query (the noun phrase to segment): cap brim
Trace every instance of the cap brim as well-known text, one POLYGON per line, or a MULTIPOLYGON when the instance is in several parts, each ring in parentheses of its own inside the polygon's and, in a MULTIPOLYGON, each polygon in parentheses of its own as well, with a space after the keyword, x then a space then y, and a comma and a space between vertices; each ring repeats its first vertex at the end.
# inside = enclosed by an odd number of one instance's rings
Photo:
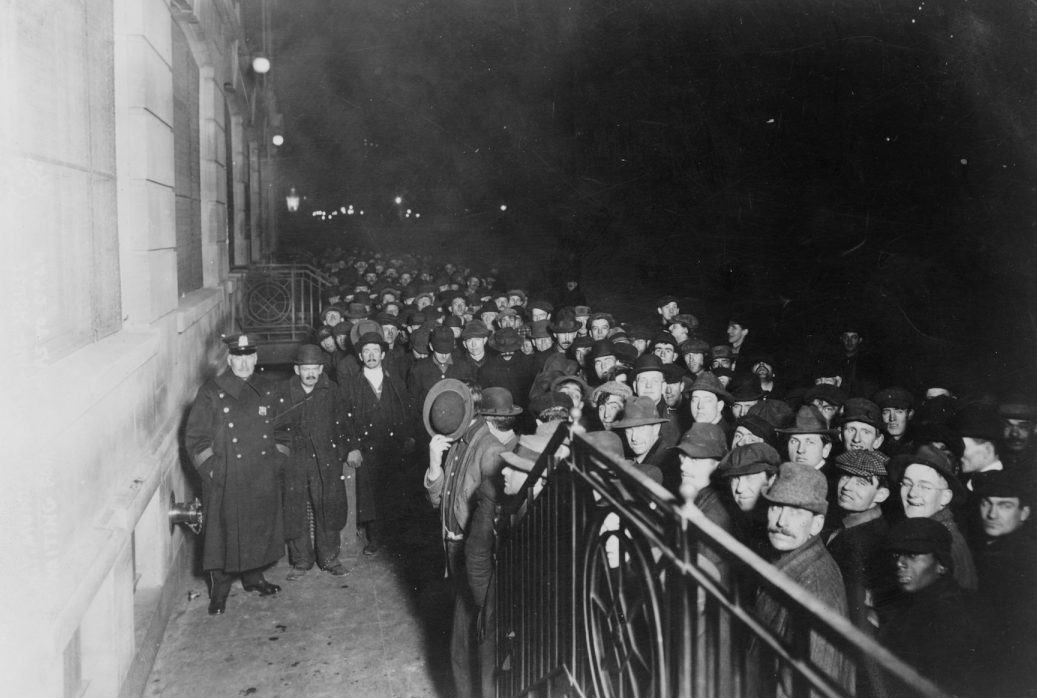
POLYGON ((463 382, 452 378, 447 378, 436 383, 426 396, 422 410, 423 423, 429 436, 434 436, 440 433, 433 428, 430 417, 432 407, 438 397, 444 393, 450 391, 455 392, 462 396, 464 405, 464 411, 458 427, 450 433, 443 435, 452 440, 457 438, 463 433, 470 423, 474 414, 474 405, 470 390, 463 382))
POLYGON ((668 422, 669 420, 665 418, 655 417, 657 418, 645 417, 642 417, 629 420, 622 420, 612 423, 613 428, 626 428, 656 424, 662 424, 668 422))

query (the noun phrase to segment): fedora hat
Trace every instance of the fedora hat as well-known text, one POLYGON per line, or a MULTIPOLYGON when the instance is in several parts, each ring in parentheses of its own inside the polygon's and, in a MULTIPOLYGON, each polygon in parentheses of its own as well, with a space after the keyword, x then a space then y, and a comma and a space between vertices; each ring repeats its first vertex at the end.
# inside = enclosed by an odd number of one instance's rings
POLYGON ((512 416, 520 414, 523 410, 521 407, 514 404, 512 394, 508 389, 500 387, 490 387, 482 390, 482 400, 478 409, 478 413, 482 415, 493 416, 512 416))
POLYGON ((431 437, 440 434, 452 440, 458 438, 465 430, 471 421, 474 413, 474 405, 471 391, 463 382, 456 379, 449 378, 438 381, 429 391, 423 404, 423 420, 426 430, 431 437))
POLYGON ((829 427, 827 421, 818 408, 812 405, 802 405, 796 414, 794 424, 789 427, 776 429, 777 432, 787 434, 808 434, 833 435, 838 431, 829 427))
POLYGON ((666 418, 658 416, 655 405, 650 398, 642 396, 627 400, 624 407, 622 419, 613 423, 613 428, 625 428, 656 424, 662 424, 668 422, 666 418))
POLYGON ((654 354, 647 353, 638 356, 634 362, 632 375, 636 376, 648 372, 659 372, 661 375, 663 371, 663 365, 660 359, 654 354))
POLYGON ((688 392, 693 393, 699 390, 712 393, 729 405, 735 401, 732 396, 726 389, 714 373, 706 371, 699 375, 691 386, 688 392))
POLYGON ((296 365, 324 365, 326 356, 328 356, 319 346, 311 344, 301 344, 298 349, 293 363, 296 365))

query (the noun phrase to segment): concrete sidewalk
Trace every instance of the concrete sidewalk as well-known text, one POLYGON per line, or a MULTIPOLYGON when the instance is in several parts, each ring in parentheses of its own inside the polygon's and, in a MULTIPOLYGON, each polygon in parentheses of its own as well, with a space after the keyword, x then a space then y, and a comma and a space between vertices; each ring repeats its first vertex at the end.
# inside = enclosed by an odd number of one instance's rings
POLYGON ((367 696, 374 697, 449 696, 452 692, 449 666, 449 638, 453 600, 442 577, 443 561, 436 514, 421 497, 421 467, 400 475, 393 491, 399 492, 400 507, 383 521, 383 546, 375 556, 362 556, 355 545, 342 558, 351 571, 346 577, 334 577, 314 567, 305 577, 290 583, 285 578, 290 568, 286 558, 266 572, 267 579, 282 586, 282 593, 269 598, 246 593, 236 581, 223 616, 210 617, 207 612, 208 592, 203 578, 198 577, 189 599, 185 598, 173 613, 143 695, 192 698, 234 696, 367 696))

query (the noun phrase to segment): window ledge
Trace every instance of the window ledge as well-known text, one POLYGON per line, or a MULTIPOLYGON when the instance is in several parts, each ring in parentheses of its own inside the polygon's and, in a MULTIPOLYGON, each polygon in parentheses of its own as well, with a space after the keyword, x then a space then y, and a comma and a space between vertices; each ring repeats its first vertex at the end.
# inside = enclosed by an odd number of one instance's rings
POLYGON ((178 333, 183 333, 218 306, 225 296, 223 290, 219 288, 201 288, 186 294, 180 299, 176 314, 176 328, 178 333))

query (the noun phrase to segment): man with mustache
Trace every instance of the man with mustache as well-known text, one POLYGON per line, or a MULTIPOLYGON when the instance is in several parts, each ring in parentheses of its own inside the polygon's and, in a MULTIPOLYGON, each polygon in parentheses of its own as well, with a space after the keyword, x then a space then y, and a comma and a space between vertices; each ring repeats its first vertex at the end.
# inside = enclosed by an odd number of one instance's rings
POLYGON ((1032 468, 1037 461, 1037 450, 1034 437, 1037 432, 1037 407, 1027 397, 1020 395, 1010 396, 1000 403, 998 410, 999 415, 1003 421, 1003 449, 1000 455, 1005 466, 1010 469, 1020 466, 1032 468))
MULTIPOLYGON (((843 579, 838 567, 819 536, 822 530, 828 508, 826 477, 812 466, 785 462, 781 464, 776 481, 762 496, 769 504, 767 515, 767 533, 771 548, 772 563, 813 596, 839 614, 847 616, 847 604, 843 579)), ((838 650, 820 635, 810 632, 810 658, 818 668, 839 684, 849 689, 853 686, 852 667, 838 650)), ((789 642, 793 635, 793 616, 782 602, 761 588, 756 597, 756 614, 758 619, 789 642)), ((779 662, 777 668, 768 661, 761 664, 759 677, 766 689, 758 695, 792 695, 792 670, 779 662), (778 686, 766 686, 776 680, 778 686)), ((750 646, 750 656, 758 660, 761 648, 756 640, 750 646)))

